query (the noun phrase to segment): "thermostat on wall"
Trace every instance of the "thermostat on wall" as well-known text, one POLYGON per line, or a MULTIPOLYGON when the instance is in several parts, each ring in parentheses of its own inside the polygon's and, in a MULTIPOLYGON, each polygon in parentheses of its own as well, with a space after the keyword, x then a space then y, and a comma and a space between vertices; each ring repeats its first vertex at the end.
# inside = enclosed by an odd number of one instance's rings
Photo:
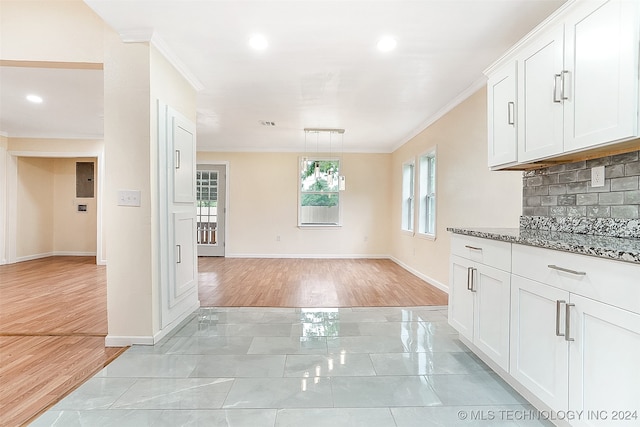
POLYGON ((85 204, 78 204, 77 207, 77 211, 80 212, 87 212, 87 205, 85 204))

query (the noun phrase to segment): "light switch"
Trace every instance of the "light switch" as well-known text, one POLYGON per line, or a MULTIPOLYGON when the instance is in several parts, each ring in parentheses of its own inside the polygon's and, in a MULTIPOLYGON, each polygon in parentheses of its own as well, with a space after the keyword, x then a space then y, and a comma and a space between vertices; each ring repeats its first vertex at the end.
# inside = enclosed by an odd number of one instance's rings
POLYGON ((141 198, 141 192, 138 190, 118 190, 118 206, 128 206, 139 207, 141 198))

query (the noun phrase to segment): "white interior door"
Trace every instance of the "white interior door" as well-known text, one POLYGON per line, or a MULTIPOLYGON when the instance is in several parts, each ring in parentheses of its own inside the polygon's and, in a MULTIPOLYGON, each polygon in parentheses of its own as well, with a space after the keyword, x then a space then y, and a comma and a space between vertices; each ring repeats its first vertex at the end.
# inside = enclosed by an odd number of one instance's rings
POLYGON ((224 165, 214 165, 198 164, 196 174, 197 223, 197 230, 198 256, 225 256, 225 228, 226 210, 225 201, 226 173, 224 165))

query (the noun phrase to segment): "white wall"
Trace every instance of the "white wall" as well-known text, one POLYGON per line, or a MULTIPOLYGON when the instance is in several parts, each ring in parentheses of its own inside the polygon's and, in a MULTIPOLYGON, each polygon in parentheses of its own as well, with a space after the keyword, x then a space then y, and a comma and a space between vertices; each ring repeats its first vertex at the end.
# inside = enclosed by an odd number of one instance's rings
POLYGON ((343 214, 342 228, 299 228, 297 218, 299 158, 303 153, 224 153, 198 152, 197 162, 229 161, 229 200, 227 224, 227 257, 384 257, 389 255, 389 226, 390 210, 388 201, 390 192, 389 171, 390 155, 345 153, 343 157, 342 171, 346 177, 346 190, 341 195, 343 214))
POLYGON ((477 226, 482 227, 518 227, 521 210, 521 172, 491 172, 487 166, 487 144, 486 91, 484 87, 401 147, 392 154, 391 171, 392 190, 390 199, 392 206, 391 223, 391 254, 400 263, 434 284, 446 288, 448 283, 448 267, 450 244, 450 233, 446 231, 447 227, 477 226), (421 154, 432 147, 437 147, 437 213, 437 239, 433 241, 401 233, 401 171, 402 163, 421 154))

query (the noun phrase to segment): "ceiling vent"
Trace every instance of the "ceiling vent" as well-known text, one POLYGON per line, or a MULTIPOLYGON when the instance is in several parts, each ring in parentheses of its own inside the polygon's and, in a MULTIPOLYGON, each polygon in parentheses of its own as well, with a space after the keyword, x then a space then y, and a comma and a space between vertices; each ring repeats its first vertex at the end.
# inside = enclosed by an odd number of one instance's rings
POLYGON ((275 127, 275 122, 271 121, 260 121, 260 124, 263 126, 271 127, 275 127))

